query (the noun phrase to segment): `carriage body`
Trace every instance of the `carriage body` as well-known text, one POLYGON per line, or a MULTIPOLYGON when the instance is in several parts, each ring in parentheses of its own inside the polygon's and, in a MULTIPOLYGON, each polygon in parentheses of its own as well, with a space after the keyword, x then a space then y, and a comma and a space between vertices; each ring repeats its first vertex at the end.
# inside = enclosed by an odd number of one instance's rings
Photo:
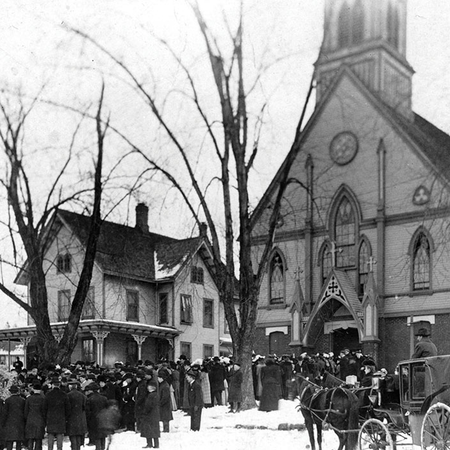
POLYGON ((450 448, 450 355, 443 355, 434 357, 406 360, 399 363, 398 367, 400 404, 395 408, 388 410, 375 410, 375 419, 370 419, 362 425, 359 440, 360 448, 383 449, 392 445, 396 448, 400 436, 410 436, 413 444, 419 446, 423 449, 450 448))

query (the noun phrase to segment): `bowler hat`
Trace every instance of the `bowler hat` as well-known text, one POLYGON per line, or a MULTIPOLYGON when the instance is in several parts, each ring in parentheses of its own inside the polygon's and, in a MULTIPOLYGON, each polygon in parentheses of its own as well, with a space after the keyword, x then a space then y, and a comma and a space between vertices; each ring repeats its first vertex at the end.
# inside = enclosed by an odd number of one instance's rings
POLYGON ((14 385, 10 386, 9 390, 11 394, 17 394, 19 391, 19 389, 17 385, 14 385))
POLYGON ((416 333, 415 335, 425 337, 430 336, 430 332, 425 328, 420 328, 416 333))

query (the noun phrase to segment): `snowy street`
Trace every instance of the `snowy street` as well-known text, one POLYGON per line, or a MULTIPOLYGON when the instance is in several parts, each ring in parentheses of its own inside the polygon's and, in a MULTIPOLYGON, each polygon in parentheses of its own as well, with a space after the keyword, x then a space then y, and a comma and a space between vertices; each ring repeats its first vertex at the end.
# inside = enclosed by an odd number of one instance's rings
MULTIPOLYGON (((174 450, 205 449, 224 450, 249 449, 267 450, 278 449, 280 444, 286 449, 295 449, 299 450, 309 448, 309 440, 306 430, 299 431, 295 429, 284 431, 277 430, 280 424, 296 425, 303 424, 303 416, 296 409, 297 402, 281 400, 279 411, 261 412, 256 409, 233 414, 228 412, 227 406, 218 406, 203 409, 201 428, 200 432, 189 431, 190 417, 179 411, 174 412, 174 419, 170 424, 170 433, 161 433, 160 448, 174 450)), ((145 444, 145 439, 141 438, 139 434, 131 432, 125 432, 114 435, 110 450, 141 449, 145 444)), ((323 449, 336 449, 338 445, 337 437, 333 431, 324 431, 323 449)), ((70 445, 68 441, 64 446, 64 450, 69 450, 70 445)), ((94 447, 85 447, 86 450, 94 447)))

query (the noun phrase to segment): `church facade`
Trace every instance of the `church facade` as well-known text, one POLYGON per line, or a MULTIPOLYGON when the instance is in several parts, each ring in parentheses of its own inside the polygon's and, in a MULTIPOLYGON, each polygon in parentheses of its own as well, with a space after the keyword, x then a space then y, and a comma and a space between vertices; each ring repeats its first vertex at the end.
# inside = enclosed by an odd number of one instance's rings
MULTIPOLYGON (((338 353, 343 348, 360 348, 392 372, 399 360, 410 358, 417 329, 427 327, 441 354, 450 354, 450 253, 449 226, 450 137, 412 110, 412 80, 414 71, 406 59, 406 0, 382 0, 375 2, 356 0, 326 0, 324 40, 315 67, 316 99, 315 110, 303 130, 294 161, 289 170, 289 183, 283 198, 280 217, 266 276, 260 290, 256 352, 266 354, 331 352, 338 353)), ((282 165, 255 211, 253 218, 253 242, 255 264, 265 235, 271 206, 284 165, 282 165)))

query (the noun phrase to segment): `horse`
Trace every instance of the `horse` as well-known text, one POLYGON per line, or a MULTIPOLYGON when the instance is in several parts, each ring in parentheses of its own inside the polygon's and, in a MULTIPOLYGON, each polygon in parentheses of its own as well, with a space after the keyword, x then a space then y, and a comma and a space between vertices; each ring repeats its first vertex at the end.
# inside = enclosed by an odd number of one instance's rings
POLYGON ((357 433, 359 417, 359 408, 357 396, 349 389, 339 386, 328 389, 326 389, 313 383, 304 377, 300 376, 298 378, 300 383, 299 390, 300 405, 299 408, 303 415, 308 433, 312 450, 316 450, 314 435, 314 424, 316 425, 318 449, 322 450, 322 429, 324 424, 330 424, 340 440, 338 450, 352 450, 356 449, 358 433, 357 433))

